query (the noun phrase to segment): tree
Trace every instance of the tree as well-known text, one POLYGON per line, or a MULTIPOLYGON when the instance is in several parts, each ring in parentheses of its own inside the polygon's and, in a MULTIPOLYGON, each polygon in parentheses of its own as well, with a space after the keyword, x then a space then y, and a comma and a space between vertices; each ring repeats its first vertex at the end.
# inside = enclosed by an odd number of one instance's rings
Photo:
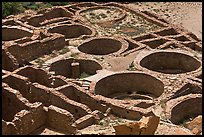
POLYGON ((4 18, 10 15, 14 15, 24 12, 24 11, 29 9, 33 10, 37 10, 47 8, 49 8, 53 6, 62 6, 67 5, 72 3, 70 2, 39 2, 41 3, 33 2, 2 2, 2 17, 4 18))
POLYGON ((54 6, 62 6, 71 4, 71 2, 47 2, 50 4, 54 6))
POLYGON ((22 12, 26 9, 20 4, 22 3, 16 2, 2 2, 2 17, 4 18, 9 15, 14 15, 22 12))

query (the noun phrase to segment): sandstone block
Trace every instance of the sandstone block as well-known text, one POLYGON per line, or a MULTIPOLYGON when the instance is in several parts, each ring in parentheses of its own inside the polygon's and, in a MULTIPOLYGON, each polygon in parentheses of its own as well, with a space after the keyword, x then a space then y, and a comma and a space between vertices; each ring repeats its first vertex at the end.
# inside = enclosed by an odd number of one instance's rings
POLYGON ((96 120, 94 115, 89 114, 87 115, 86 115, 82 117, 75 121, 75 122, 77 129, 82 129, 95 123, 96 121, 96 120))
POLYGON ((74 118, 72 114, 66 110, 62 109, 52 105, 51 104, 48 108, 48 116, 47 121, 48 125, 52 127, 53 128, 63 131, 65 131, 71 133, 75 133, 76 131, 76 127, 73 125, 72 125, 74 122, 74 118))
POLYGON ((198 116, 191 121, 186 124, 185 127, 186 127, 192 131, 192 133, 196 134, 197 135, 201 133, 202 131, 202 115, 200 115, 198 116))
POLYGON ((151 116, 147 117, 142 117, 142 119, 138 122, 140 122, 141 134, 142 135, 153 135, 157 128, 159 123, 160 119, 158 116, 151 116))
POLYGON ((142 117, 142 119, 140 119, 140 121, 125 123, 118 125, 112 127, 116 130, 115 131, 116 135, 153 135, 155 132, 158 126, 160 119, 159 117, 155 116, 150 116, 148 117, 142 117))

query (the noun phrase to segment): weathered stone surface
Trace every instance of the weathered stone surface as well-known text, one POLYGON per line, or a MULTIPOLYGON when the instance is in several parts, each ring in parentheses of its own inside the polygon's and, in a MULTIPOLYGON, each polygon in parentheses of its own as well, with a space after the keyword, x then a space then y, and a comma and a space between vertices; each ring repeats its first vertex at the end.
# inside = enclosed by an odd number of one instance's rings
POLYGON ((193 135, 190 131, 189 129, 185 128, 182 127, 177 125, 168 123, 161 121, 160 120, 160 124, 158 126, 157 130, 155 131, 155 135, 193 135))
POLYGON ((156 116, 150 116, 148 117, 144 117, 139 121, 126 123, 114 126, 113 126, 115 130, 116 135, 153 135, 156 130, 159 123, 160 118, 156 116))
POLYGON ((196 134, 197 135, 201 133, 202 131, 202 115, 200 115, 198 116, 191 121, 187 123, 186 123, 185 127, 186 127, 192 131, 192 133, 196 134))
POLYGON ((93 110, 95 111, 91 112, 91 114, 86 115, 82 117, 77 120, 76 120, 74 124, 76 124, 77 129, 82 129, 89 126, 93 124, 97 124, 98 123, 100 119, 101 119, 105 116, 98 110, 93 110))
POLYGON ((10 134, 10 131, 8 127, 6 122, 3 120, 2 121, 2 135, 6 135, 10 134))
POLYGON ((116 135, 139 135, 140 133, 140 126, 138 122, 133 122, 129 123, 126 123, 115 126, 113 126, 115 130, 116 135))
POLYGON ((19 63, 17 61, 13 55, 9 52, 8 52, 6 48, 3 48, 2 51, 2 68, 6 70, 12 71, 18 68, 19 63))
POLYGON ((89 114, 87 115, 86 115, 82 117, 75 121, 75 122, 77 129, 82 129, 86 127, 95 123, 95 117, 93 115, 89 114))
POLYGON ((160 120, 161 119, 157 116, 150 116, 148 117, 144 117, 138 122, 140 122, 141 134, 142 135, 153 135, 157 128, 160 120))
MULTIPOLYGON (((47 62, 50 64, 49 71, 51 71, 55 73, 56 75, 60 75, 64 76, 68 78, 80 78, 80 75, 84 73, 91 75, 95 74, 96 72, 96 70, 98 70, 102 69, 102 67, 97 61, 90 59, 78 58, 80 59, 72 58, 66 58, 64 59, 62 58, 57 57, 53 59, 52 60, 47 62)), ((71 54, 74 55, 76 54, 71 54)))
POLYGON ((79 78, 80 76, 80 64, 78 62, 75 62, 71 63, 72 74, 72 78, 79 78))
POLYGON ((94 110, 91 114, 95 116, 96 119, 102 119, 104 116, 102 112, 98 110, 94 110))
POLYGON ((39 103, 34 103, 30 111, 26 110, 22 110, 16 114, 12 122, 13 122, 16 127, 18 133, 22 135, 26 135, 30 133, 36 129, 40 127, 45 124, 46 116, 45 111, 44 111, 42 103, 37 102, 39 103))
POLYGON ((48 108, 48 116, 47 121, 48 125, 52 127, 53 128, 71 133, 75 133, 76 132, 76 128, 73 123, 74 121, 74 119, 71 113, 66 110, 62 109, 52 105, 51 104, 48 108))
POLYGON ((179 124, 179 122, 183 121, 187 117, 195 115, 199 115, 202 114, 202 94, 189 94, 184 96, 183 96, 173 99, 169 100, 166 104, 166 114, 170 117, 170 121, 175 124, 179 124))
POLYGON ((115 132, 114 128, 110 125, 105 127, 102 125, 97 125, 93 124, 93 125, 87 127, 81 130, 80 130, 78 134, 81 135, 115 135, 114 131, 115 132))
POLYGON ((8 127, 10 134, 7 135, 15 135, 18 134, 16 135, 20 134, 17 130, 16 124, 15 126, 14 123, 10 122, 8 125, 8 127))
POLYGON ((174 135, 193 135, 191 133, 187 131, 182 128, 178 128, 174 130, 174 135))

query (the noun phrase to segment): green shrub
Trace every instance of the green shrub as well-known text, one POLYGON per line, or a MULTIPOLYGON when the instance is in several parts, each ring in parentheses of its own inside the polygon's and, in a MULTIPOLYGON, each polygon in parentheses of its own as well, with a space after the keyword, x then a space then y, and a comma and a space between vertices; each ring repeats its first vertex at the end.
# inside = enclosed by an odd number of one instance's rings
POLYGON ((49 8, 53 6, 62 6, 67 5, 72 3, 70 2, 39 2, 41 3, 33 2, 2 2, 2 17, 5 18, 10 15, 15 15, 21 13, 22 13, 26 10, 37 10, 47 8, 49 8))
POLYGON ((62 6, 71 4, 71 2, 47 2, 53 6, 62 6))
POLYGON ((10 15, 15 15, 25 11, 25 9, 20 2, 2 2, 2 17, 4 18, 10 15))
POLYGON ((85 72, 82 72, 80 75, 81 80, 83 78, 89 77, 91 75, 85 72))

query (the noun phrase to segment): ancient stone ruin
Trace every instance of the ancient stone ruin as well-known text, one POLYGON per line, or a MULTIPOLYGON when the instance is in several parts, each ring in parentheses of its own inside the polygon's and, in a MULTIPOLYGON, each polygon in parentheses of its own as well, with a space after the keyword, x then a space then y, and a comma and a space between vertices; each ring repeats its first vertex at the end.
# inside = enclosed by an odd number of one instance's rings
POLYGON ((144 11, 134 10, 121 3, 108 2, 110 3, 81 2, 65 6, 58 6, 51 8, 38 11, 36 14, 26 14, 23 16, 11 16, 2 20, 2 135, 57 134, 97 134, 128 135, 142 135, 163 134, 161 130, 170 131, 166 134, 192 134, 201 135, 202 133, 202 41, 192 33, 181 29, 155 14, 148 11, 144 11))

